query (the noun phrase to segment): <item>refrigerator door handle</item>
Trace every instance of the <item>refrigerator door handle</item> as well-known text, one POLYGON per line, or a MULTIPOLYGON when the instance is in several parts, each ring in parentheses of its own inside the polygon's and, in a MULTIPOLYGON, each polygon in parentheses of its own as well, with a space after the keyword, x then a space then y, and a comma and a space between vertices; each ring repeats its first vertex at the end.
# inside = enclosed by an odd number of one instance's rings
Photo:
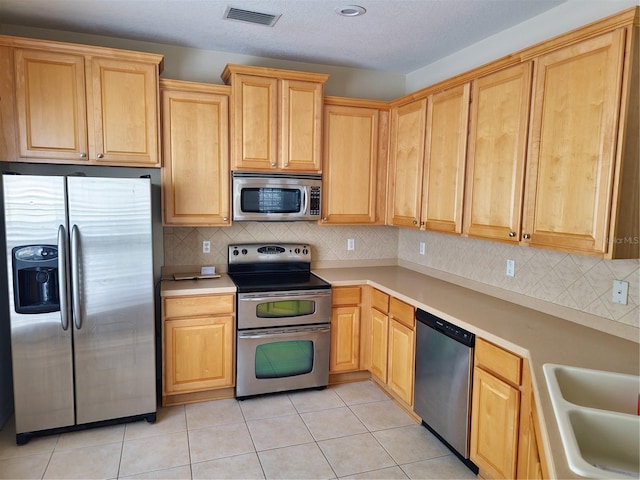
POLYGON ((66 230, 64 226, 60 225, 58 229, 57 241, 58 251, 58 262, 59 284, 59 295, 60 311, 62 330, 67 331, 69 324, 69 297, 67 273, 68 273, 67 265, 68 251, 67 253, 66 230))
POLYGON ((75 327, 79 330, 82 326, 80 299, 80 287, 79 270, 80 244, 79 239, 80 233, 77 225, 74 224, 71 231, 71 257, 72 273, 71 271, 72 279, 72 301, 73 303, 72 308, 75 327))

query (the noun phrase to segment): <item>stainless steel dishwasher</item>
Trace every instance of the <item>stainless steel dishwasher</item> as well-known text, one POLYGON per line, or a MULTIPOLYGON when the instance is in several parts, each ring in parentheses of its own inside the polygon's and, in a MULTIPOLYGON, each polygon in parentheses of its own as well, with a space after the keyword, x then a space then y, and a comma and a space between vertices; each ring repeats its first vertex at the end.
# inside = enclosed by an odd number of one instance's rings
POLYGON ((414 410, 423 419, 423 424, 450 448, 474 473, 478 474, 478 468, 469 458, 469 447, 471 387, 475 335, 467 331, 418 308, 416 315, 417 322, 416 339, 416 360, 414 410))

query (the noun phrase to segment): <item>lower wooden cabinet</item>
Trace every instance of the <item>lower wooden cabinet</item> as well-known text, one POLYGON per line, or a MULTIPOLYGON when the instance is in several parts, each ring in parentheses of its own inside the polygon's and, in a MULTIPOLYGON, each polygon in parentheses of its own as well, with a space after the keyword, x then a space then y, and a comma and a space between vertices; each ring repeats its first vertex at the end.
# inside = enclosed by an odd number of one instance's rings
POLYGON ((548 468, 541 438, 540 427, 528 363, 518 356, 480 338, 476 338, 472 403, 471 428, 471 459, 480 469, 480 475, 484 478, 494 478, 543 479, 548 477, 548 468))
POLYGON ((472 402, 471 447, 471 460, 483 471, 488 472, 491 478, 515 478, 517 449, 520 394, 518 389, 495 377, 481 368, 475 368, 472 402))
POLYGON ((376 289, 372 289, 371 294, 370 325, 370 345, 371 359, 369 368, 372 374, 388 387, 396 396, 409 406, 413 406, 413 395, 415 360, 415 324, 414 307, 384 293, 376 289))
POLYGON ((206 395, 208 391, 234 386, 235 318, 235 296, 230 294, 163 298, 163 405, 172 405, 215 397, 206 395))
POLYGON ((360 319, 361 287, 337 287, 332 290, 331 346, 330 355, 330 373, 352 372, 360 370, 360 319))

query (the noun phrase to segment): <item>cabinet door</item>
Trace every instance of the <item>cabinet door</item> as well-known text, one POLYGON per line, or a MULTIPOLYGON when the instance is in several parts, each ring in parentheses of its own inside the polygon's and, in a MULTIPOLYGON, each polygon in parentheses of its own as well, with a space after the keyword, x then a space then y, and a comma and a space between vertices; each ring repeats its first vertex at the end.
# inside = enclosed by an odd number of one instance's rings
POLYGON ((323 223, 336 224, 372 224, 376 222, 377 174, 377 163, 378 127, 379 113, 377 109, 334 105, 325 106, 324 121, 323 206, 322 204, 323 223))
POLYGON ((388 371, 387 383, 390 389, 396 393, 408 406, 413 406, 414 366, 415 368, 415 331, 390 318, 389 323, 388 371))
POLYGON ((516 470, 517 443, 520 394, 519 390, 512 387, 479 368, 474 368, 471 422, 471 441, 470 458, 480 469, 486 471, 492 478, 515 478, 516 470))
POLYGON ((76 162, 88 160, 87 119, 84 58, 82 56, 22 49, 15 49, 14 54, 16 95, 20 157, 68 160, 76 162))
POLYGON ((531 245, 551 247, 564 250, 587 253, 606 252, 610 218, 613 178, 619 116, 624 47, 624 29, 619 30, 579 43, 540 57, 537 62, 534 91, 532 122, 524 224, 524 233, 530 236, 531 245))
POLYGON ((278 80, 274 78, 238 74, 234 79, 233 90, 233 130, 232 134, 233 142, 233 168, 249 170, 274 170, 278 165, 278 80))
POLYGON ((390 192, 389 223, 393 225, 419 228, 423 173, 425 132, 427 100, 423 99, 403 106, 392 109, 391 139, 391 168, 389 177, 390 183, 390 192))
POLYGON ((234 380, 233 374, 234 322, 233 316, 218 316, 214 317, 187 318, 165 321, 164 358, 165 393, 177 393, 190 392, 215 388, 233 386, 234 380))
POLYGON ((158 81, 158 69, 157 65, 101 58, 92 58, 91 63, 91 75, 88 100, 90 143, 91 157, 98 163, 143 166, 151 167, 160 165, 159 148, 158 81))
POLYGON ((371 364, 370 369, 371 373, 385 383, 387 382, 388 339, 388 328, 389 320, 387 315, 372 307, 371 312, 371 364))
POLYGON ((210 93, 162 90, 163 126, 163 146, 164 160, 162 197, 163 201, 164 225, 217 226, 230 225, 228 125, 228 96, 210 93))
POLYGON ((462 215, 468 120, 470 84, 461 86, 429 97, 427 116, 425 170, 422 196, 423 200, 421 224, 428 230, 460 234, 462 230, 462 215))
POLYGON ((322 84, 311 82, 288 80, 281 80, 280 85, 281 102, 280 107, 280 144, 280 167, 289 170, 316 172, 321 172, 322 122, 323 90, 322 84))
POLYGON ((359 370, 360 320, 360 307, 356 306, 349 306, 345 307, 336 307, 332 308, 331 333, 330 373, 333 373, 359 370))
POLYGON ((521 220, 523 199, 526 146, 530 99, 532 66, 529 62, 494 73, 473 82, 467 173, 464 230, 467 235, 517 243, 521 236, 521 220))

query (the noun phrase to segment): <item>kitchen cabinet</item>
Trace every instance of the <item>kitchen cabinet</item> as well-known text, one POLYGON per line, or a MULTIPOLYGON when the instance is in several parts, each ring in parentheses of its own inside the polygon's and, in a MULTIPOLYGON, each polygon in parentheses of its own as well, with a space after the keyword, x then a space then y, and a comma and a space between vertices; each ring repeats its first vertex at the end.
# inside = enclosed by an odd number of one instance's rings
POLYGON ((466 84, 432 95, 428 98, 424 176, 420 225, 427 230, 458 234, 462 233, 463 198, 464 190, 468 122, 470 95, 470 84, 466 84))
POLYGON ((637 142, 638 119, 637 64, 637 35, 634 40, 630 29, 619 29, 576 43, 540 56, 536 60, 524 214, 523 219, 523 237, 529 245, 576 253, 589 254, 608 257, 638 258, 638 153, 637 142))
POLYGON ((235 324, 235 294, 219 294, 217 295, 200 295, 172 297, 165 297, 162 304, 163 350, 163 406, 172 405, 210 398, 206 393, 216 389, 234 386, 235 324))
POLYGON ((544 447, 540 430, 540 424, 533 389, 530 371, 528 361, 523 364, 523 373, 521 403, 518 449, 517 478, 540 480, 550 478, 544 447))
POLYGON ((415 312, 414 307, 375 289, 372 289, 371 313, 371 332, 370 336, 371 362, 370 369, 371 373, 387 386, 390 391, 407 405, 412 407, 413 403, 414 369, 415 363, 415 312))
POLYGON ((388 347, 388 340, 389 318, 388 314, 389 304, 389 295, 386 294, 372 287, 371 292, 371 309, 370 313, 371 317, 371 348, 370 372, 382 382, 386 384, 387 380, 388 347))
POLYGON ((532 63, 527 62, 485 76, 473 81, 467 170, 464 215, 464 233, 470 236, 517 243, 521 240, 521 223, 523 200, 527 134, 530 103, 532 63))
POLYGON ((309 172, 320 173, 321 167, 323 85, 329 75, 236 65, 227 65, 222 74, 222 79, 232 87, 233 104, 231 118, 232 170, 255 170, 309 172))
POLYGON ((30 41, 30 48, 14 48, 15 94, 17 118, 18 156, 22 159, 39 162, 156 167, 160 166, 159 145, 158 80, 162 57, 158 55, 119 52, 110 57, 111 50, 62 48, 53 42, 40 42, 30 41))
POLYGON ((323 162, 322 224, 338 225, 343 224, 383 224, 385 215, 388 126, 389 113, 385 102, 360 101, 335 97, 325 97, 323 132, 324 151, 323 162))
POLYGON ((494 478, 515 478, 517 457, 520 402, 520 386, 522 379, 522 358, 481 339, 476 337, 474 357, 474 369, 471 410, 471 439, 470 458, 478 466, 483 477, 494 478))
POLYGON ((332 301, 330 367, 330 373, 352 372, 360 370, 360 335, 361 287, 333 287, 332 292, 332 301))
POLYGON ((8 161, 17 159, 16 131, 15 128, 16 123, 15 110, 15 93, 13 69, 13 49, 7 46, 0 45, 0 161, 8 161))
POLYGON ((392 109, 390 180, 390 223, 394 225, 460 234, 462 230, 462 215, 470 88, 469 83, 430 95, 426 98, 392 109))
POLYGON ((231 224, 230 200, 229 147, 229 87, 163 79, 159 82, 161 88, 164 165, 162 171, 163 224, 169 226, 227 226, 231 224))
POLYGON ((424 148, 426 125, 427 99, 420 99, 404 105, 394 106, 391 110, 389 181, 388 189, 389 193, 389 204, 387 212, 388 224, 396 226, 419 228, 424 161, 424 148))

